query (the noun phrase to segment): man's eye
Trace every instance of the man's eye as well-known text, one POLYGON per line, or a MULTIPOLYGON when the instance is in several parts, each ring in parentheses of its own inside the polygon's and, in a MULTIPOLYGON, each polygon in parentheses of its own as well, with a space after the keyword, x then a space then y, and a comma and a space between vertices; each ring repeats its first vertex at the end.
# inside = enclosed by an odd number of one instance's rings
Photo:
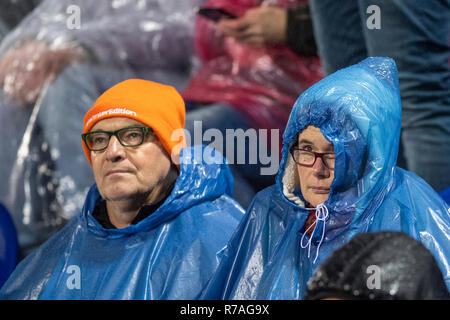
POLYGON ((308 145, 304 145, 306 146, 301 146, 300 148, 307 151, 313 151, 313 150, 312 146, 308 145))
POLYGON ((105 140, 105 138, 103 137, 94 137, 92 140, 93 144, 100 144, 104 142, 105 140))
POLYGON ((140 139, 142 135, 141 132, 137 131, 131 131, 133 132, 128 132, 125 134, 124 139, 129 140, 140 139))

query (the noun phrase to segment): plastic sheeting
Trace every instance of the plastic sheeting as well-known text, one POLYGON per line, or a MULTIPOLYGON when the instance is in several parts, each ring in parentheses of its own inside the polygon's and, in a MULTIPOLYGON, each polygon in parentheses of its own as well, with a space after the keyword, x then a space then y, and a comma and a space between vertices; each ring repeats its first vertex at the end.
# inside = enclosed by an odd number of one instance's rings
POLYGON ((94 181, 90 167, 84 156, 80 141, 84 115, 99 95, 114 84, 129 78, 141 78, 171 85, 180 90, 185 87, 189 78, 194 48, 194 25, 196 8, 203 0, 101 0, 95 1, 73 0, 45 0, 5 37, 0 47, 0 132, 2 136, 0 160, 2 164, 0 172, 0 201, 4 203, 13 217, 18 232, 22 258, 57 231, 71 218, 80 212, 87 192, 94 181))
MULTIPOLYGON (((343 69, 327 77, 304 92, 296 102, 283 136, 282 158, 276 184, 258 193, 229 244, 217 273, 203 294, 203 298, 244 299, 300 299, 304 297, 307 281, 320 264, 334 251, 346 243, 356 234, 384 230, 403 231, 419 241, 429 249, 437 261, 448 287, 450 287, 449 243, 450 231, 450 208, 430 186, 415 174, 395 167, 399 145, 401 114, 397 70, 391 58, 368 58, 359 64, 343 69), (333 144, 336 157, 334 177, 328 198, 324 203, 328 211, 328 218, 318 222, 312 238, 305 236, 305 242, 311 240, 309 249, 299 246, 303 235, 301 231, 308 216, 307 210, 286 198, 283 193, 283 179, 291 145, 298 135, 308 124, 320 128, 325 138, 333 144), (316 252, 319 257, 314 263, 316 252), (325 234, 322 242, 322 229, 325 234)), ((301 196, 300 190, 296 190, 296 194, 301 196)))
POLYGON ((217 266, 222 251, 244 213, 242 209, 231 197, 233 189, 233 180, 227 164, 214 164, 217 154, 207 147, 182 148, 180 174, 170 195, 155 212, 135 225, 131 225, 122 229, 104 229, 92 215, 93 208, 101 199, 96 186, 92 187, 87 197, 82 214, 70 221, 67 226, 20 263, 0 292, 0 299, 196 299, 217 266), (203 155, 203 161, 198 159, 198 154, 203 155))
MULTIPOLYGON (((183 97, 187 100, 206 103, 222 102, 227 103, 238 110, 255 127, 268 129, 275 128, 284 129, 292 106, 299 94, 307 88, 322 78, 320 62, 319 57, 301 57, 284 45, 270 45, 254 47, 241 44, 231 37, 225 37, 217 32, 212 21, 200 16, 196 19, 195 42, 196 54, 202 64, 192 78, 188 86, 182 93, 183 97)), ((244 15, 246 10, 261 5, 270 5, 284 8, 297 6, 304 1, 296 0, 263 1, 247 0, 208 0, 204 6, 222 8, 238 16, 244 15)))

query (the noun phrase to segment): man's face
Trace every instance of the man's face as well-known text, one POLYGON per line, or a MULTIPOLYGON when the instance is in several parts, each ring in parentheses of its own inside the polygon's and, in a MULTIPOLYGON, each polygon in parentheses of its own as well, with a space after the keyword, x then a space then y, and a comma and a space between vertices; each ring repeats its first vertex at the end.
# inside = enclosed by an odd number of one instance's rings
MULTIPOLYGON (((171 166, 170 158, 155 135, 148 134, 145 139, 143 144, 136 147, 125 147, 121 145, 116 136, 111 136, 107 149, 99 152, 91 151, 92 164, 95 180, 100 193, 106 201, 119 201, 149 195, 154 188, 161 185, 168 173, 171 166)), ((144 126, 143 124, 132 119, 121 117, 117 117, 99 121, 90 131, 91 132, 98 130, 109 131, 114 131, 125 127, 134 126, 144 126)))
MULTIPOLYGON (((329 194, 331 184, 334 178, 334 171, 326 167, 321 158, 317 157, 312 167, 306 167, 297 164, 297 168, 300 182, 300 186, 303 197, 308 202, 314 207, 326 201, 329 194)), ((298 148, 299 148, 320 153, 334 152, 334 146, 324 138, 319 128, 312 126, 308 126, 299 134, 298 141, 298 148)))

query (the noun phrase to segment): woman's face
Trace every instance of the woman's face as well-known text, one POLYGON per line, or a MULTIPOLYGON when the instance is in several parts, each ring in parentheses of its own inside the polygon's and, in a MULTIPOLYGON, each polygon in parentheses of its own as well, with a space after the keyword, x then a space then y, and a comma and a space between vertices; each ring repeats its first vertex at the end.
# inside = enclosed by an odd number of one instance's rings
MULTIPOLYGON (((300 182, 300 187, 303 197, 310 205, 314 207, 326 201, 330 191, 330 187, 334 177, 334 170, 325 165, 322 158, 316 157, 314 164, 310 167, 308 167, 297 164, 297 169, 300 182)), ((332 153, 328 155, 327 154, 328 162, 334 169, 334 147, 332 143, 328 142, 322 134, 319 128, 312 126, 308 126, 299 134, 297 147, 301 149, 318 153, 332 153)))

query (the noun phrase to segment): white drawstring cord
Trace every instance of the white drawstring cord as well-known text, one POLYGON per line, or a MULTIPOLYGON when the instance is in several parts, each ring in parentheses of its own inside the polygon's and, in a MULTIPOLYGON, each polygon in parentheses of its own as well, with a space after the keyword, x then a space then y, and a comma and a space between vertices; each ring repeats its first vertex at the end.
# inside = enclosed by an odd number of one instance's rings
POLYGON ((302 236, 300 243, 301 248, 305 248, 308 247, 308 258, 310 258, 310 252, 312 239, 315 231, 316 230, 315 225, 317 225, 319 220, 323 222, 322 235, 316 250, 316 255, 314 260, 313 263, 315 263, 318 257, 320 246, 321 245, 324 238, 325 232, 325 222, 328 216, 328 210, 324 203, 320 204, 315 208, 305 208, 308 210, 316 210, 315 213, 316 219, 308 228, 304 233, 302 236), (310 229, 314 227, 314 228, 311 235, 309 239, 305 245, 303 244, 305 235, 307 234, 309 230, 310 230, 310 229))

